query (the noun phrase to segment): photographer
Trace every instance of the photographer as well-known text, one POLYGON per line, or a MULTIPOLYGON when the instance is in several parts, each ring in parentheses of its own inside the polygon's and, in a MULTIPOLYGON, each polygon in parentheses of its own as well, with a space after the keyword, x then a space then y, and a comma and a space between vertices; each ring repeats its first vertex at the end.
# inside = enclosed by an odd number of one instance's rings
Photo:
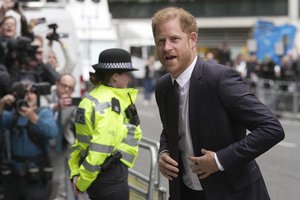
POLYGON ((74 136, 72 131, 70 132, 71 125, 74 125, 74 114, 76 107, 74 104, 74 98, 71 98, 75 88, 76 82, 74 75, 68 74, 62 74, 59 79, 56 83, 52 88, 51 94, 48 98, 48 101, 56 119, 60 129, 61 129, 59 134, 56 140, 56 152, 60 152, 65 149, 67 144, 72 145, 74 142, 74 136))
POLYGON ((3 57, 3 62, 9 74, 10 78, 9 82, 10 86, 15 82, 25 80, 29 80, 33 82, 47 82, 53 85, 59 77, 58 73, 49 65, 43 64, 43 55, 42 38, 36 36, 34 41, 27 37, 19 37, 15 39, 11 39, 6 41, 5 46, 5 53, 3 57))
POLYGON ((7 163, 7 168, 11 172, 10 175, 6 177, 5 198, 12 200, 30 199, 41 200, 46 200, 49 196, 51 179, 53 170, 48 152, 49 152, 49 140, 57 136, 58 130, 52 111, 49 108, 39 107, 37 105, 39 95, 36 88, 32 82, 18 82, 13 85, 12 93, 4 96, 0 101, 0 128, 7 128, 10 133, 10 150, 11 158, 7 163), (10 109, 5 109, 5 106, 10 106, 10 109))
POLYGON ((35 53, 35 62, 32 62, 32 67, 34 67, 37 71, 37 73, 39 77, 39 81, 51 83, 49 84, 54 85, 59 78, 59 75, 53 68, 50 64, 44 63, 44 41, 42 36, 36 35, 35 34, 32 45, 34 45, 37 49, 35 53))
POLYGON ((70 57, 70 56, 66 47, 61 39, 61 38, 65 38, 69 36, 66 34, 58 34, 56 31, 57 27, 58 28, 57 24, 49 24, 48 26, 51 30, 52 28, 52 32, 48 33, 46 37, 49 41, 48 43, 49 49, 47 57, 47 63, 51 64, 52 66, 59 74, 72 73, 75 67, 75 64, 70 57), (63 54, 64 60, 64 65, 60 65, 60 63, 59 63, 54 49, 53 46, 56 42, 57 43, 60 45, 61 50, 63 54))
MULTIPOLYGON (((71 95, 73 94, 76 83, 74 76, 70 74, 62 74, 56 84, 52 87, 50 96, 47 96, 48 104, 52 110, 59 128, 59 132, 54 142, 55 146, 55 152, 54 157, 56 161, 56 165, 60 168, 66 165, 66 159, 70 149, 71 145, 73 145, 75 140, 74 119, 77 106, 76 102, 73 100, 78 98, 72 98, 71 95)), ((57 197, 62 196, 67 193, 67 187, 66 182, 69 173, 67 167, 60 175, 60 178, 58 182, 57 197)))

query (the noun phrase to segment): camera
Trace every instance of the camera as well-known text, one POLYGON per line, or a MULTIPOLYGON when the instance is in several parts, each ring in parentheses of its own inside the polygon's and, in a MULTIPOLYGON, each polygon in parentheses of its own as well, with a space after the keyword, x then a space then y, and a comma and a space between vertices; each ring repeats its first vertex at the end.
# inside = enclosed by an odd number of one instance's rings
POLYGON ((51 87, 50 83, 46 82, 41 82, 37 83, 34 83, 31 87, 31 91, 38 95, 38 96, 41 95, 47 95, 51 93, 51 87))
POLYGON ((28 104, 26 100, 24 99, 26 94, 28 90, 28 89, 25 84, 24 84, 20 82, 17 82, 13 84, 12 89, 12 94, 15 98, 15 103, 13 104, 13 108, 14 106, 16 110, 18 110, 22 107, 28 107, 28 104))
POLYGON ((29 91, 34 92, 37 96, 42 95, 47 95, 51 93, 51 86, 50 84, 46 82, 34 83, 15 82, 12 87, 12 94, 15 98, 16 99, 14 104, 13 107, 15 107, 16 110, 18 110, 22 107, 28 107, 28 103, 25 99, 26 93, 29 91))
POLYGON ((8 56, 13 53, 16 55, 16 59, 22 64, 26 64, 30 61, 35 59, 36 52, 38 47, 36 45, 32 45, 32 41, 31 38, 26 37, 22 36, 15 39, 11 39, 7 41, 6 46, 2 46, 2 48, 6 49, 5 56, 8 56))
POLYGON ((73 96, 71 105, 76 106, 78 106, 80 103, 82 99, 81 97, 74 97, 73 96))
POLYGON ((56 41, 60 39, 61 38, 67 38, 68 36, 69 35, 64 33, 62 34, 58 34, 56 30, 57 30, 58 26, 56 23, 52 23, 54 24, 49 24, 48 27, 50 29, 52 29, 52 32, 48 34, 47 34, 46 38, 51 41, 56 40, 56 41))

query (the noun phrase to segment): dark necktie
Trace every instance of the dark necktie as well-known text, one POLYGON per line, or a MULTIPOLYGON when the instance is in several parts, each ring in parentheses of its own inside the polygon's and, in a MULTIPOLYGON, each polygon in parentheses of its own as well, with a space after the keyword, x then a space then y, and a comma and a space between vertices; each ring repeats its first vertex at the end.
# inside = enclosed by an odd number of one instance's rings
MULTIPOLYGON (((179 106, 179 86, 175 79, 173 86, 169 92, 167 106, 168 110, 167 111, 168 115, 167 119, 168 129, 167 133, 168 137, 168 147, 170 154, 171 157, 179 163, 179 158, 178 153, 179 155, 178 142, 178 128, 179 106)), ((170 200, 180 200, 180 198, 179 178, 173 178, 173 180, 169 182, 169 186, 170 200)))

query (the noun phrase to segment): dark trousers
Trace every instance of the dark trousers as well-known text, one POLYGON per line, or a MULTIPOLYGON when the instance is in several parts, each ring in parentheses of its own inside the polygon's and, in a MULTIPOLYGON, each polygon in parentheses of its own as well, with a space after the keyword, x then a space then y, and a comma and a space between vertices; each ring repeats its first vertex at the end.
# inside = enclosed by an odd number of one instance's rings
POLYGON ((29 181, 28 178, 15 175, 12 175, 5 188, 5 196, 4 200, 46 200, 49 198, 50 192, 50 181, 46 182, 41 180, 33 182, 29 181))
POLYGON ((88 189, 87 192, 91 200, 129 200, 129 195, 128 174, 128 169, 124 164, 120 163, 119 163, 115 166, 114 166, 106 171, 100 173, 96 179, 91 185, 88 189))
POLYGON ((181 196, 181 200, 206 200, 206 198, 203 191, 199 191, 193 190, 186 186, 186 185, 182 183, 180 184, 181 196))

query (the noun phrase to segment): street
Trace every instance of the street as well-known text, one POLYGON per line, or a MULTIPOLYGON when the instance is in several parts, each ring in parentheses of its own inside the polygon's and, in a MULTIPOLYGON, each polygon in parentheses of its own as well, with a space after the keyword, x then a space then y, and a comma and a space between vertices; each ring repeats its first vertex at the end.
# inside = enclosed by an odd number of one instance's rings
MULTIPOLYGON (((300 153, 300 136, 299 132, 300 124, 298 121, 293 121, 281 119, 281 122, 285 130, 286 136, 283 141, 261 156, 257 160, 260 167, 272 200, 295 200, 299 199, 300 193, 300 174, 298 170, 300 169, 300 161, 299 157, 300 153)), ((142 94, 139 94, 137 101, 137 106, 139 115, 141 119, 141 125, 143 132, 143 137, 158 141, 161 129, 161 125, 159 116, 154 97, 153 95, 152 103, 148 106, 143 106, 142 94)), ((134 170, 138 171, 147 176, 149 174, 150 158, 149 152, 141 149, 134 169, 134 170)), ((162 186, 167 189, 168 187, 167 179, 162 176, 162 186)))

